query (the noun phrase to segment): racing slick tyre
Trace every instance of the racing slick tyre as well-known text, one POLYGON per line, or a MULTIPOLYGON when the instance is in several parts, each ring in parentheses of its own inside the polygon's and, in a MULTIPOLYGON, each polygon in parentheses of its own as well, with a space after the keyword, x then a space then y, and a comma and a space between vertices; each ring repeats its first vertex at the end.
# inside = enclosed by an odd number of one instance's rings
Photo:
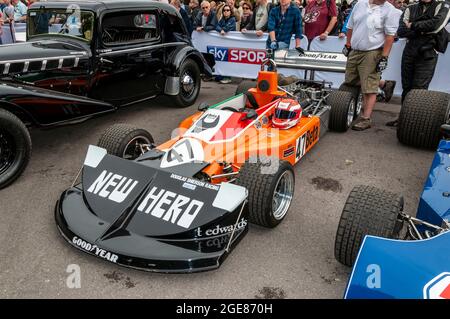
POLYGON ((237 87, 235 93, 235 95, 239 95, 239 94, 247 92, 250 88, 256 88, 257 83, 254 81, 247 80, 243 80, 237 87))
POLYGON ((196 62, 191 59, 186 59, 183 63, 180 69, 179 88, 179 92, 177 96, 173 96, 176 106, 184 108, 192 105, 196 100, 200 91, 201 81, 201 76, 199 67, 196 62))
POLYGON ((289 162, 283 160, 262 158, 257 161, 247 161, 241 166, 236 184, 247 188, 248 192, 248 202, 246 206, 249 214, 249 221, 255 224, 266 227, 274 228, 283 220, 287 213, 293 197, 295 180, 295 175, 292 166, 289 162))
POLYGON ((356 119, 360 114, 362 110, 363 102, 363 96, 362 94, 359 86, 353 86, 347 85, 343 83, 343 84, 340 85, 339 90, 342 91, 350 92, 353 96, 355 100, 355 106, 354 119, 356 119))
POLYGON ((441 125, 449 121, 450 103, 450 95, 446 93, 426 90, 411 90, 405 98, 399 116, 397 132, 397 138, 401 143, 412 146, 422 148, 430 148, 434 149, 437 145, 441 137, 440 130, 441 125))
POLYGON ((371 235, 394 239, 398 237, 403 226, 403 222, 400 218, 400 214, 403 210, 404 201, 402 196, 370 186, 364 186, 360 185, 353 188, 348 197, 341 216, 338 227, 335 240, 335 258, 341 263, 348 266, 353 266, 363 241, 366 235, 371 235))
POLYGON ((355 100, 352 93, 344 91, 332 91, 327 98, 327 103, 331 106, 329 122, 329 129, 334 131, 343 132, 347 131, 351 125, 354 119, 356 105, 355 100))
POLYGON ((137 158, 144 153, 143 146, 152 146, 154 142, 152 135, 148 131, 126 124, 116 124, 105 130, 105 131, 101 136, 97 144, 100 147, 106 149, 108 154, 131 160, 137 158))
POLYGON ((26 167, 30 159, 32 144, 29 132, 24 123, 15 115, 3 109, 0 109, 0 189, 4 188, 9 185, 19 177, 26 167))

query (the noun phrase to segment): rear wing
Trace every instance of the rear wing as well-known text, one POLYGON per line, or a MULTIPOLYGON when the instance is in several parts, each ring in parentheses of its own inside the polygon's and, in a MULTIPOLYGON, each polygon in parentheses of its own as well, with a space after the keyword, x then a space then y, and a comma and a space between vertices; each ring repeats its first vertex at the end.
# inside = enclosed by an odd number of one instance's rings
POLYGON ((319 71, 341 73, 345 73, 347 58, 342 53, 330 52, 325 52, 305 51, 305 55, 301 55, 295 50, 278 50, 274 52, 274 60, 277 66, 278 67, 298 69, 313 71, 319 71))

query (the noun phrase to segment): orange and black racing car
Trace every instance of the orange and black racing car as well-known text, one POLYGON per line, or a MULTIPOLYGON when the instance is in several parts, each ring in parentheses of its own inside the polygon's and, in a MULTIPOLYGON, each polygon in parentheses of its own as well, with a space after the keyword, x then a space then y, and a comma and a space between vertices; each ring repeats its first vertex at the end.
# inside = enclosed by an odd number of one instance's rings
POLYGON ((203 271, 217 268, 248 231, 249 222, 267 227, 275 227, 285 218, 294 195, 294 166, 319 140, 327 130, 346 131, 352 122, 356 111, 355 97, 349 92, 332 90, 323 82, 300 80, 291 84, 288 89, 278 86, 276 64, 272 59, 266 59, 253 88, 245 89, 245 83, 238 88, 238 94, 216 105, 201 104, 197 113, 185 119, 168 142, 155 146, 150 132, 124 124, 113 125, 101 136, 98 145, 89 147, 81 172, 81 178, 77 177, 73 185, 62 194, 56 205, 55 214, 57 225, 64 238, 76 248, 119 265, 155 272, 190 272, 203 271))

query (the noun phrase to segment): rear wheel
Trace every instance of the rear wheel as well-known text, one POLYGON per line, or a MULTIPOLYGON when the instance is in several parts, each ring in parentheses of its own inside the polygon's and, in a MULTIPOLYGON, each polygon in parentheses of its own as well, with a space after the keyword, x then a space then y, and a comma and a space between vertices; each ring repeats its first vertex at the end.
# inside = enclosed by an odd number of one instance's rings
POLYGON ((101 136, 97 144, 98 146, 107 150, 108 154, 131 160, 135 159, 141 155, 153 145, 154 141, 152 136, 148 131, 126 124, 115 124, 107 129, 101 136))
POLYGON ((250 222, 266 227, 272 228, 277 226, 285 217, 288 211, 293 197, 295 181, 294 171, 290 163, 282 160, 263 158, 256 162, 248 161, 242 165, 237 179, 236 184, 246 187, 249 193, 247 206, 250 222))
POLYGON ((15 115, 3 109, 0 109, 0 189, 8 186, 20 176, 25 169, 31 156, 31 147, 32 147, 30 134, 24 123, 15 115))
POLYGON ((356 119, 360 114, 362 110, 363 104, 363 95, 359 86, 353 86, 347 85, 343 83, 339 88, 340 91, 344 91, 349 92, 351 93, 355 100, 355 106, 354 119, 356 119))
POLYGON ((387 238, 398 238, 400 232, 403 226, 403 223, 400 218, 400 214, 403 210, 403 205, 404 201, 402 196, 370 186, 356 186, 349 194, 340 219, 336 235, 335 244, 335 257, 341 263, 348 266, 353 266, 363 241, 366 235, 372 235, 387 238))
POLYGON ((201 81, 201 76, 199 67, 196 62, 191 59, 186 59, 183 63, 180 69, 179 86, 179 94, 173 97, 175 102, 176 106, 181 107, 187 107, 192 105, 196 100, 200 91, 201 81))
POLYGON ((411 90, 407 95, 403 103, 399 116, 397 132, 397 137, 400 142, 407 145, 423 148, 436 148, 441 136, 440 129, 441 125, 449 122, 450 102, 450 95, 446 93, 424 90, 411 90))
POLYGON ((329 129, 340 132, 344 132, 348 130, 354 120, 356 103, 352 93, 344 91, 332 91, 327 98, 327 103, 331 106, 329 124, 329 129))

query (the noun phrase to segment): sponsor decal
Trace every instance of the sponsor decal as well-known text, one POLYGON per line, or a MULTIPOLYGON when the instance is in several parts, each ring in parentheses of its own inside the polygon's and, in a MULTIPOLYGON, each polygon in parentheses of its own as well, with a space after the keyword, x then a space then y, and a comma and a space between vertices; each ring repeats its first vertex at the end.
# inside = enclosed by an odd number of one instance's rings
POLYGON ((292 153, 293 155, 295 151, 295 147, 291 146, 293 147, 290 147, 287 149, 283 151, 283 157, 288 157, 292 155, 292 153))
MULTIPOLYGON (((224 226, 216 225, 216 227, 205 230, 203 233, 200 227, 196 229, 196 233, 197 237, 211 237, 221 235, 230 234, 234 229, 235 225, 231 223, 231 225, 224 226)), ((242 218, 236 226, 236 231, 242 229, 246 227, 248 223, 246 219, 242 218)))
POLYGON ((118 259, 118 256, 101 248, 97 247, 97 245, 89 243, 75 236, 72 239, 72 243, 76 246, 99 257, 107 260, 111 262, 116 263, 118 259))
POLYGON ((250 64, 256 64, 260 65, 266 57, 266 51, 262 49, 233 48, 213 46, 207 46, 207 52, 214 55, 216 61, 225 62, 239 63, 250 64))
POLYGON ((196 189, 196 185, 194 185, 186 182, 184 183, 183 183, 182 187, 192 190, 195 190, 196 189))
POLYGON ((123 202, 132 191, 139 182, 130 178, 126 177, 103 170, 103 171, 90 187, 86 190, 89 192, 118 203, 123 202))
POLYGON ((316 126, 306 132, 296 140, 296 161, 300 160, 305 154, 307 149, 316 141, 318 140, 319 136, 319 128, 320 127, 316 126))
POLYGON ((263 125, 267 125, 269 121, 268 117, 265 115, 261 118, 261 121, 263 125))
POLYGON ((337 56, 339 55, 331 53, 327 53, 313 52, 315 53, 309 52, 305 52, 304 58, 323 59, 328 59, 335 60, 339 57, 337 56))
POLYGON ((216 134, 221 133, 221 130, 225 123, 229 120, 233 113, 229 111, 217 110, 212 109, 205 112, 188 130, 184 135, 184 137, 194 137, 202 140, 207 142, 211 140, 216 134))
POLYGON ((143 213, 152 215, 153 216, 184 228, 189 228, 204 205, 204 202, 185 196, 154 186, 147 194, 142 201, 137 210, 143 213))
POLYGON ((192 129, 193 134, 194 133, 199 133, 209 129, 217 127, 219 123, 220 119, 220 115, 216 114, 208 113, 209 114, 205 114, 205 116, 201 117, 200 120, 196 122, 192 129))
MULTIPOLYGON (((178 175, 173 173, 172 173, 170 177, 170 178, 174 179, 187 183, 191 184, 193 186, 197 186, 201 187, 218 191, 220 187, 217 185, 202 181, 187 177, 178 175)), ((190 187, 185 187, 188 188, 190 187)))
POLYGON ((427 299, 450 299, 450 272, 445 272, 440 274, 434 278, 426 284, 423 290, 424 298, 427 299))

